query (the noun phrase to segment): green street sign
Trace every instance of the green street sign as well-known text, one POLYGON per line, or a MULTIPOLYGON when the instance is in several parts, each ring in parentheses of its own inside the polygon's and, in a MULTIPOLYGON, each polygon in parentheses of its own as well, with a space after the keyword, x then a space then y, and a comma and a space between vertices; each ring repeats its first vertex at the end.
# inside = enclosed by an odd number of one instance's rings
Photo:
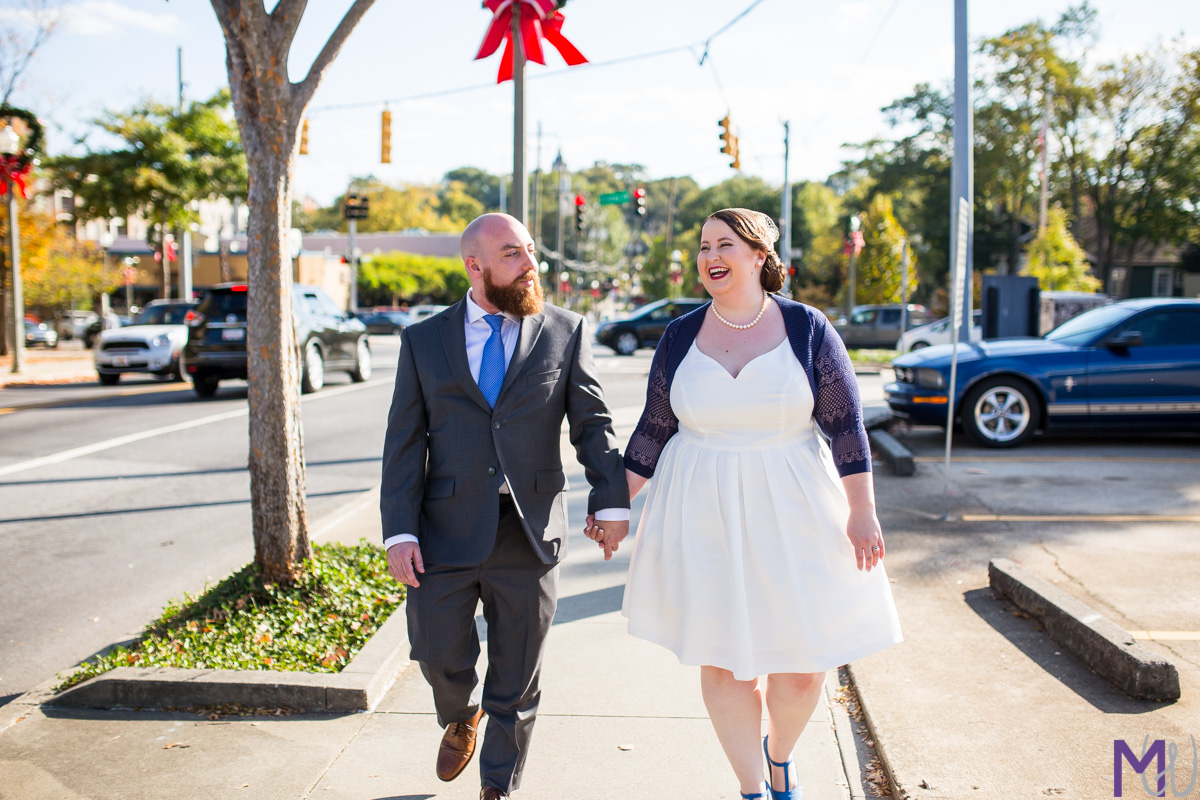
POLYGON ((622 204, 628 202, 631 198, 630 191, 621 191, 599 195, 599 205, 622 204))

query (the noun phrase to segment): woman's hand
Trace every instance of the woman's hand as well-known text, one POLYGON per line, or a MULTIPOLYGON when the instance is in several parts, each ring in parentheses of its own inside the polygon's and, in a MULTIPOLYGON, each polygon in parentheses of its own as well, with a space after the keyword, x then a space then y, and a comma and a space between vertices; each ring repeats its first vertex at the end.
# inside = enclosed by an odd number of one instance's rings
POLYGON ((854 548, 858 569, 869 571, 883 560, 885 553, 885 545, 877 515, 873 509, 857 511, 852 508, 847 525, 847 535, 854 548))

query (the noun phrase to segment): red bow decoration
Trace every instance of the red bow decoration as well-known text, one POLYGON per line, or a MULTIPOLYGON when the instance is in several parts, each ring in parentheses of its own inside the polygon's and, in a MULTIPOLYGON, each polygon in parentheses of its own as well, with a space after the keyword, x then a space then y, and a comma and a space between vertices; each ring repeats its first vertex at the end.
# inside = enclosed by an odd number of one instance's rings
POLYGON ((21 165, 20 160, 17 156, 0 156, 0 196, 6 194, 10 183, 14 186, 22 199, 28 199, 26 184, 24 178, 30 171, 30 164, 21 165))
POLYGON ((512 16, 514 3, 521 3, 520 24, 521 46, 527 60, 541 65, 545 64, 541 42, 543 38, 557 49, 569 66, 587 63, 587 59, 560 33, 564 19, 553 0, 484 0, 483 6, 493 13, 493 19, 486 33, 475 60, 485 58, 495 53, 502 41, 506 44, 497 76, 497 84, 513 78, 514 52, 512 37, 512 16))

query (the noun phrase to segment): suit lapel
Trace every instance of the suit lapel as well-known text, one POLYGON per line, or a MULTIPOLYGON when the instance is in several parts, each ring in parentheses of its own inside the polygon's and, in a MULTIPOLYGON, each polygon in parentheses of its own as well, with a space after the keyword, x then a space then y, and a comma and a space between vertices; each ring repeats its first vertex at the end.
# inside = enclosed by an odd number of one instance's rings
POLYGON ((444 318, 441 333, 442 342, 451 372, 460 384, 465 393, 490 414, 492 410, 471 374, 466 352, 465 331, 466 298, 458 302, 444 318))
POLYGON ((528 359, 535 345, 542 328, 544 320, 543 313, 522 318, 520 325, 518 338, 515 351, 506 371, 500 394, 501 399, 513 383, 528 359))

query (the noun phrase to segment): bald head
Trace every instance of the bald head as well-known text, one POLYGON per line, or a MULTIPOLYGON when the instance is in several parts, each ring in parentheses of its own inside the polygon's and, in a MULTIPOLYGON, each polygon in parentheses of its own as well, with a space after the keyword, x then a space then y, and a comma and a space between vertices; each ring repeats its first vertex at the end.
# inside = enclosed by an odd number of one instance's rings
POLYGON ((461 255, 465 262, 468 258, 485 259, 492 252, 507 245, 522 247, 530 239, 528 231, 520 221, 510 215, 502 213, 488 213, 478 217, 468 225, 461 236, 460 245, 461 255))

